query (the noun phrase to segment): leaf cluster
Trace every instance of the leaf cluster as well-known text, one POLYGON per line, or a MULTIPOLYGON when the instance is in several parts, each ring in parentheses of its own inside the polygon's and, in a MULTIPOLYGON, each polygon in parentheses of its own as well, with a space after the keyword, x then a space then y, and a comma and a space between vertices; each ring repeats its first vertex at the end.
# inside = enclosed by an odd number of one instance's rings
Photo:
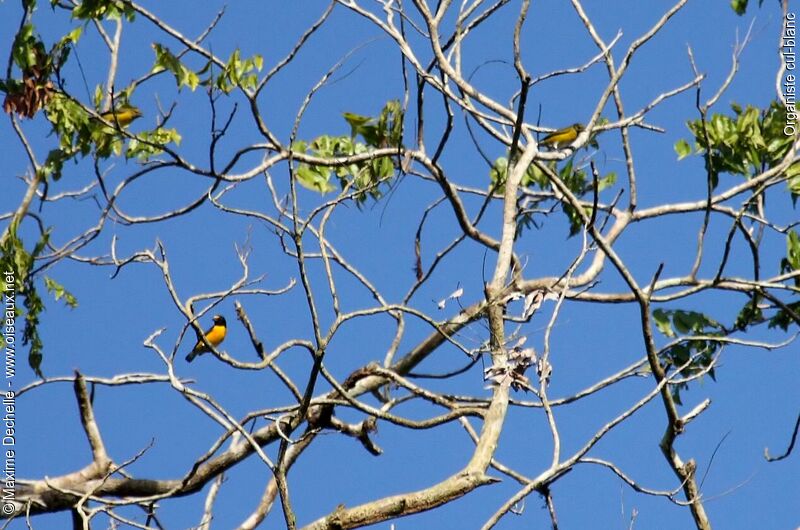
MULTIPOLYGON (((798 317, 800 313, 800 299, 793 302, 787 302, 777 308, 774 314, 768 319, 768 328, 779 328, 786 332, 793 323, 800 328, 800 321, 798 317)), ((767 320, 760 305, 764 298, 756 294, 742 309, 737 317, 736 324, 737 329, 745 330, 749 326, 762 323, 767 320)), ((787 248, 786 255, 780 262, 780 271, 787 274, 800 271, 800 237, 796 231, 792 230, 787 234, 786 243, 787 248)), ((794 286, 800 289, 800 276, 795 276, 794 281, 794 286)))
MULTIPOLYGON (((45 308, 44 303, 38 292, 33 271, 36 258, 40 256, 49 242, 49 231, 43 232, 39 240, 34 246, 31 252, 27 251, 22 240, 18 235, 16 223, 12 223, 0 249, 0 267, 3 273, 11 273, 14 277, 14 291, 24 299, 24 322, 22 344, 29 347, 28 360, 30 366, 39 377, 44 377, 41 368, 43 356, 43 343, 39 332, 40 316, 45 308)), ((73 308, 77 306, 77 299, 60 284, 51 278, 44 277, 45 288, 54 295, 56 300, 63 300, 69 307, 73 308)), ((17 304, 16 309, 17 316, 22 316, 23 312, 17 304)))
POLYGON ((36 33, 33 24, 24 24, 15 36, 12 48, 12 62, 20 71, 21 77, 10 77, 0 81, 0 91, 5 93, 3 109, 8 114, 15 113, 22 117, 31 118, 49 102, 55 91, 55 86, 51 78, 59 77, 61 69, 68 59, 72 44, 78 41, 82 33, 82 27, 75 28, 60 39, 47 50, 43 41, 36 33))
MULTIPOLYGON (((62 173, 64 163, 77 157, 92 154, 99 159, 122 155, 126 136, 116 124, 109 125, 91 115, 76 101, 59 93, 54 96, 47 106, 46 113, 59 142, 58 148, 51 150, 40 170, 45 176, 58 180, 62 173)), ((165 145, 169 143, 179 143, 182 136, 174 129, 158 128, 154 130, 139 133, 132 138, 125 151, 126 158, 135 158, 143 162, 162 152, 165 145)), ((127 91, 120 100, 127 104, 128 95, 127 91)))
MULTIPOLYGON (((748 6, 749 0, 731 0, 730 5, 731 3, 731 8, 735 11, 737 15, 741 16, 745 14, 748 6)), ((759 0, 758 4, 760 8, 764 0, 759 0)))
MULTIPOLYGON (((661 358, 668 371, 670 367, 679 368, 681 376, 687 378, 707 371, 711 378, 716 379, 713 364, 715 355, 722 342, 712 339, 717 336, 721 337, 728 334, 723 325, 703 313, 693 311, 656 309, 653 313, 654 322, 658 330, 667 337, 680 339, 661 353, 661 358)), ((680 392, 688 389, 688 382, 682 381, 671 385, 671 392, 677 404, 682 404, 680 398, 680 392)))
MULTIPOLYGON (((111 19, 114 20, 124 17, 127 21, 132 22, 135 17, 135 12, 133 8, 129 3, 122 0, 83 0, 75 5, 72 10, 72 17, 76 19, 88 21, 93 20, 111 19)), ((51 0, 51 5, 55 6, 60 3, 59 0, 51 0)))
MULTIPOLYGON (((546 164, 551 171, 555 172, 564 183, 576 197, 581 198, 585 197, 593 192, 594 185, 593 180, 583 165, 576 167, 574 154, 563 164, 559 168, 559 162, 551 161, 546 164)), ((534 188, 544 191, 552 191, 552 186, 546 173, 536 164, 530 164, 522 178, 521 186, 528 188, 534 188)), ((492 188, 501 191, 508 176, 509 168, 509 160, 507 156, 496 158, 489 172, 492 188)), ((569 238, 580 232, 583 222, 580 213, 572 205, 562 202, 561 207, 569 222, 569 238)), ((522 231, 536 225, 531 211, 521 208, 517 224, 517 237, 521 236, 522 231)), ((617 176, 615 172, 609 172, 598 179, 597 186, 598 193, 611 186, 616 182, 617 176)), ((599 148, 596 138, 592 137, 587 146, 595 148, 599 148)), ((586 212, 588 216, 592 212, 586 212)))
MULTIPOLYGON (((789 121, 786 107, 778 101, 774 101, 767 109, 763 110, 749 105, 745 108, 732 103, 732 115, 715 113, 708 120, 698 119, 687 122, 688 127, 694 137, 694 148, 683 138, 674 145, 680 160, 689 156, 693 153, 704 155, 706 171, 714 189, 718 185, 720 173, 725 173, 742 176, 748 179, 768 169, 778 165, 792 148, 794 140, 794 128, 789 135, 785 129, 789 121)), ((800 163, 796 163, 787 168, 788 185, 794 203, 800 193, 800 163)))
POLYGON ((331 164, 299 164, 295 172, 298 182, 306 188, 324 194, 332 191, 336 188, 331 181, 335 177, 343 189, 350 185, 355 192, 356 205, 362 205, 370 196, 376 201, 383 195, 378 185, 391 179, 395 173, 395 163, 390 156, 381 156, 346 164, 337 164, 335 159, 368 153, 374 149, 390 147, 402 148, 403 112, 398 99, 387 102, 377 117, 364 116, 351 113, 343 113, 344 118, 351 127, 351 136, 340 136, 322 135, 310 142, 300 141, 295 142, 292 147, 293 151, 309 154, 322 159, 330 160, 331 164))
POLYGON ((213 64, 209 59, 200 70, 195 71, 187 66, 167 47, 159 43, 153 43, 153 47, 156 57, 152 72, 169 71, 174 75, 178 88, 189 87, 193 91, 199 86, 205 86, 214 88, 228 94, 238 87, 247 90, 253 90, 258 84, 258 73, 263 67, 263 56, 256 54, 247 58, 243 58, 239 49, 235 49, 228 60, 222 68, 220 73, 214 74, 213 64), (203 80, 200 76, 206 76, 203 80))

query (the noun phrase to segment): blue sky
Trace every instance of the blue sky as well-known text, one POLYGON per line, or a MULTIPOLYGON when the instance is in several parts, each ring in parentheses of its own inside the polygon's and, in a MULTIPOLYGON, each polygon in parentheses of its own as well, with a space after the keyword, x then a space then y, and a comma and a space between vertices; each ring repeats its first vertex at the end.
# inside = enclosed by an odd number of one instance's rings
MULTIPOLYGON (((712 524, 725 529, 794 528, 799 525, 800 464, 796 454, 780 463, 765 463, 764 447, 775 453, 785 450, 799 403, 797 346, 774 351, 728 347, 722 355, 716 383, 707 378, 683 394, 685 413, 708 396, 713 403, 677 443, 683 459, 695 458, 702 474, 711 465, 702 487, 712 524)), ((171 350, 183 323, 154 265, 132 264, 111 280, 112 269, 65 260, 47 272, 74 293, 80 304, 73 311, 51 301, 42 320, 46 376, 68 375, 76 368, 88 375, 165 371, 162 362, 141 342, 158 328, 167 328, 158 343, 171 350)), ((729 72, 733 44, 753 25, 752 40, 742 55, 740 72, 714 110, 727 113, 731 102, 765 107, 773 100, 780 16, 774 1, 739 18, 725 2, 691 2, 635 58, 621 86, 628 113, 694 77, 685 51, 690 45, 705 80, 700 97, 709 98, 729 72)), ((306 524, 336 508, 428 486, 462 468, 473 446, 457 423, 432 431, 407 431, 381 421, 376 440, 385 454, 373 458, 354 440, 331 434, 321 436, 288 475, 299 524, 306 524)), ((286 142, 297 111, 310 87, 349 50, 364 44, 313 101, 299 130, 299 138, 350 132, 341 112, 375 115, 386 101, 404 95, 399 57, 390 40, 365 21, 339 5, 326 25, 259 99, 270 128, 286 142)), ((120 256, 164 242, 180 297, 228 288, 241 274, 233 243, 251 242, 251 276, 266 275, 261 287, 278 290, 298 274, 265 224, 225 215, 206 203, 191 214, 162 223, 127 226, 111 224, 80 255, 106 255, 115 236, 120 256)), ((95 410, 109 453, 118 463, 153 445, 129 470, 140 478, 178 478, 214 442, 221 429, 165 384, 96 389, 95 410)), ((435 185, 409 176, 381 203, 339 208, 327 228, 328 238, 392 301, 399 301, 413 282, 414 235, 421 212, 441 193, 435 185)), ((553 334, 551 397, 571 394, 644 356, 635 305, 599 307, 574 302, 565 304, 553 334)), ((689 528, 690 512, 661 498, 637 494, 604 469, 581 465, 552 487, 561 528, 627 528, 634 509, 637 529, 689 528)), ((18 476, 32 479, 71 472, 87 464, 90 456, 69 383, 52 383, 19 398, 18 476)), ((672 145, 689 134, 684 122, 697 116, 693 90, 665 102, 646 119, 666 132, 631 131, 643 207, 704 197, 706 183, 700 156, 678 162, 672 145)), ((326 2, 242 2, 231 3, 207 43, 218 56, 262 54, 268 71, 324 9, 326 2)), ((522 39, 524 63, 533 76, 583 63, 598 52, 567 2, 534 1, 522 39)), ((664 262, 664 277, 685 274, 693 259, 701 215, 687 215, 632 226, 615 246, 641 284, 664 262)), ((611 460, 647 488, 672 490, 678 483, 657 448, 665 425, 663 408, 655 400, 607 436, 590 455, 611 460)), ((207 355, 188 366, 182 359, 194 341, 188 336, 181 344, 175 370, 221 402, 234 416, 291 402, 291 397, 270 372, 237 372, 207 355)), ((312 338, 303 292, 297 286, 283 297, 228 297, 214 311, 227 316, 231 331, 222 349, 243 360, 257 359, 244 330, 234 319, 234 300, 243 303, 268 349, 294 337, 312 338)), ((164 75, 138 88, 131 100, 145 112, 131 130, 153 128, 158 105, 177 104, 170 124, 182 133, 181 153, 199 165, 207 165, 210 111, 204 91, 177 91, 171 76, 164 75)), ((463 50, 464 72, 480 67, 473 79, 476 86, 504 103, 518 87, 511 61, 511 31, 518 7, 514 2, 473 35, 463 50)), ((582 74, 540 83, 529 93, 528 119, 552 128, 588 119, 605 85, 606 70, 601 63, 582 74)), ((462 285, 464 305, 478 301, 495 262, 475 244, 465 244, 450 256, 410 304, 441 319, 457 313, 455 303, 440 312, 434 302, 462 285)), ((566 453, 579 448, 592 433, 649 391, 652 379, 638 378, 556 411, 566 453)), ((192 201, 209 185, 208 179, 170 168, 140 179, 118 204, 131 215, 153 215, 192 201)), ((533 477, 549 464, 551 443, 543 414, 536 408, 511 411, 496 456, 533 477)), ((326 352, 326 365, 340 380, 365 363, 381 359, 393 335, 390 318, 374 317, 344 327, 326 352)), ((394 522, 397 528, 478 528, 519 486, 506 478, 438 510, 394 522)), ((554 214, 517 242, 529 278, 562 273, 580 247, 560 214, 554 214)), ((605 40, 624 32, 615 50, 616 59, 669 8, 670 2, 587 2, 586 10, 605 40)), ((229 474, 215 508, 215 528, 233 528, 254 508, 271 472, 253 456, 229 474)), ((125 26, 118 82, 121 86, 152 68, 152 41, 181 48, 140 17, 125 26)), ((451 179, 461 185, 487 188, 488 172, 460 118, 441 160, 451 179)), ((59 244, 95 223, 98 211, 93 201, 47 203, 42 214, 59 244)), ((0 157, 4 162, 3 212, 15 207, 25 188, 15 177, 26 172, 25 158, 7 119, 0 124, 0 157)), ((199 34, 221 6, 185 2, 143 4, 189 37, 199 34)), ((221 157, 259 139, 239 95, 219 100, 220 114, 240 104, 230 132, 220 146, 221 157)), ((742 296, 714 293, 663 306, 703 311, 729 324, 745 300, 742 296)), ((450 209, 442 205, 427 219, 423 253, 425 262, 459 233, 450 209)), ((167 529, 198 525, 204 495, 161 502, 160 519, 167 529)), ((104 80, 107 59, 90 29, 76 48, 90 88, 104 80)), ((228 205, 273 211, 262 177, 242 184, 227 197, 228 205)), ((521 515, 506 515, 497 528, 547 528, 550 520, 539 496, 532 495, 521 515)), ((593 155, 602 173, 626 170, 617 133, 600 135, 600 152, 593 155)), ((488 397, 479 365, 453 381, 429 383, 432 389, 488 397)), ((33 20, 48 43, 79 23, 42 5, 33 20)), ((424 372, 443 372, 465 364, 464 354, 445 345, 418 369, 424 372)), ((50 187, 51 195, 93 182, 90 163, 67 166, 63 179, 50 187)), ((372 306, 370 295, 345 275, 337 275, 345 310, 372 306)), ((709 228, 708 262, 700 274, 713 274, 730 221, 715 220, 709 228)), ((55 142, 42 115, 22 125, 42 158, 55 142)), ((766 198, 774 220, 785 225, 798 218, 782 186, 766 198)), ((0 27, 0 56, 7 56, 21 8, 5 2, 0 27)), ((764 275, 775 274, 785 247, 783 237, 768 231, 764 243, 764 275)), ((443 126, 442 107, 431 91, 425 104, 430 153, 443 126)), ((298 381, 305 381, 311 363, 305 354, 296 349, 281 357, 279 365, 298 381)), ((333 318, 319 261, 310 267, 325 324, 333 318)), ((522 328, 530 343, 540 348, 551 304, 522 328)), ((103 162, 112 187, 137 168, 133 161, 103 162)), ((409 318, 401 354, 430 332, 429 326, 409 318)), ((89 101, 74 60, 66 70, 67 86, 78 99, 89 101)), ((477 322, 458 337, 471 348, 486 340, 486 325, 477 322)), ((738 240, 728 274, 750 274, 744 246, 738 240)), ((625 289, 620 276, 610 268, 601 276, 600 292, 625 289)), ((34 528, 65 528, 67 513, 36 518, 34 528)), ((500 209, 491 206, 480 228, 498 235, 500 209)), ((478 141, 490 157, 502 156, 505 148, 481 133, 478 141)), ((311 191, 300 190, 301 207, 306 213, 323 199, 311 191)), ((396 411, 420 418, 435 414, 429 407, 407 406, 396 411)), ((758 329, 751 338, 778 342, 788 335, 758 329)), ((286 168, 271 174, 281 194, 288 190, 286 168)), ((24 366, 13 382, 18 389, 36 377, 24 366)), ((241 171, 261 161, 259 155, 245 158, 235 171, 241 171)), ((282 519, 276 508, 264 527, 281 527, 282 519)), ((464 203, 475 213, 481 200, 469 197, 464 203)), ((430 48, 414 43, 427 63, 430 48)), ((342 418, 355 422, 360 416, 342 411, 342 418)), ((623 178, 604 198, 608 201, 624 182, 623 178)), ((721 187, 739 178, 723 174, 721 187)))

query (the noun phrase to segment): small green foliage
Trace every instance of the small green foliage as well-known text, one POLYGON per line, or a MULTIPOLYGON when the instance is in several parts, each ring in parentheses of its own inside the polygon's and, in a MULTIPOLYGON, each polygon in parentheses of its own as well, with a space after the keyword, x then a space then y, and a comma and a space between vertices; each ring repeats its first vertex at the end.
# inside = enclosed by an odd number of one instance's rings
POLYGON ((800 301, 795 302, 786 304, 786 309, 782 308, 778 311, 775 314, 769 321, 769 328, 779 328, 784 331, 788 331, 789 327, 793 324, 800 327, 800 323, 793 317, 792 313, 795 315, 800 315, 800 301))
MULTIPOLYGON (((560 169, 555 161, 547 163, 550 169, 557 172, 560 178, 577 198, 584 198, 592 193, 593 181, 585 170, 580 168, 574 168, 574 160, 572 156, 560 169)), ((546 174, 536 164, 531 164, 522 179, 521 186, 526 187, 534 186, 544 191, 551 190, 551 185, 546 174)), ((507 178, 509 169, 507 156, 496 159, 489 173, 492 184, 499 191, 503 191, 503 184, 507 178)), ((570 229, 569 236, 571 237, 579 233, 583 226, 583 219, 577 209, 566 203, 562 203, 562 209, 567 217, 570 229)), ((613 185, 616 181, 617 177, 615 172, 610 172, 597 180, 598 193, 613 185)), ((522 230, 531 226, 535 226, 528 211, 522 211, 518 221, 517 236, 519 236, 522 230)), ((587 216, 591 216, 591 209, 585 212, 587 216)))
POLYGON ((83 108, 75 101, 61 94, 55 94, 46 108, 46 115, 58 137, 60 149, 66 153, 87 155, 91 150, 91 132, 89 126, 89 116, 83 108))
POLYGON ((176 129, 157 128, 156 130, 138 133, 135 138, 130 140, 125 155, 128 159, 135 158, 142 162, 147 162, 150 158, 163 152, 163 147, 169 143, 180 144, 182 138, 176 129))
POLYGON ((737 15, 743 15, 746 11, 748 0, 731 0, 731 8, 735 11, 737 15))
MULTIPOLYGON (((558 162, 552 161, 546 163, 547 167, 552 171, 557 173, 559 177, 576 197, 585 199, 593 194, 594 183, 591 177, 583 167, 575 168, 574 152, 560 168, 558 162)), ((525 188, 534 187, 544 191, 550 191, 552 187, 546 173, 535 163, 528 167, 519 184, 525 188)), ((492 189, 502 193, 509 170, 509 160, 507 156, 503 156, 496 159, 490 169, 489 174, 492 189)), ((580 232, 583 226, 583 219, 579 211, 567 203, 562 201, 561 207, 568 220, 570 229, 569 238, 580 232)), ((533 220, 531 209, 524 208, 520 210, 517 222, 517 238, 527 227, 538 226, 533 220)), ((597 183, 598 193, 611 186, 616 182, 617 176, 615 172, 610 172, 599 178, 597 183)), ((586 145, 595 149, 599 149, 597 135, 593 134, 586 145)), ((597 123, 601 125, 609 121, 602 117, 597 123)), ((591 217, 591 207, 584 213, 591 217)))
POLYGON ((690 155, 692 151, 691 147, 688 142, 684 139, 679 139, 676 143, 674 147, 675 150, 678 155, 678 160, 685 158, 690 155))
POLYGON ((263 57, 257 54, 249 58, 241 59, 240 50, 236 48, 223 69, 214 82, 214 86, 226 94, 238 87, 248 90, 256 87, 258 80, 256 72, 261 70, 263 66, 263 57))
POLYGON ((787 168, 786 175, 788 176, 787 185, 789 189, 793 204, 796 205, 797 198, 800 197, 800 162, 795 162, 787 168))
POLYGON ((603 191, 603 190, 612 186, 616 183, 617 179, 616 172, 608 172, 605 176, 598 180, 598 191, 603 191))
POLYGON ((24 24, 15 36, 12 48, 12 62, 20 71, 20 77, 13 77, 0 81, 0 91, 5 92, 3 108, 6 113, 15 113, 21 117, 32 118, 49 102, 55 92, 55 86, 51 78, 60 76, 60 70, 67 60, 71 49, 71 44, 77 42, 83 32, 81 27, 75 28, 60 39, 47 52, 43 40, 35 33, 34 25, 24 24))
MULTIPOLYGON (((786 240, 787 247, 786 256, 781 261, 781 272, 788 274, 800 270, 800 237, 795 230, 791 230, 788 234, 786 240)), ((772 317, 769 322, 769 327, 772 328, 778 327, 785 331, 793 324, 800 327, 797 317, 800 313, 800 300, 793 302, 785 303, 784 307, 780 307, 772 317)), ((794 287, 800 287, 800 276, 794 276, 794 287)))
POLYGON ((70 45, 77 43, 82 35, 83 30, 83 26, 78 26, 58 40, 51 49, 49 54, 56 70, 66 63, 72 46, 70 45))
MULTIPOLYGON (((693 311, 656 309, 653 313, 653 318, 657 329, 664 335, 670 338, 680 338, 675 344, 661 353, 661 359, 668 371, 671 366, 680 370, 680 374, 684 379, 708 370, 709 377, 715 379, 715 373, 712 365, 715 354, 722 343, 712 337, 724 337, 728 332, 720 323, 702 313, 693 311), (705 338, 693 338, 701 336, 705 338)), ((688 389, 687 381, 671 384, 671 392, 677 403, 681 405, 680 392, 688 389)))
MULTIPOLYGON (((569 223, 569 237, 573 237, 580 232, 583 226, 583 219, 578 209, 569 204, 565 203, 562 206, 563 211, 567 218, 569 223)), ((584 210, 585 215, 590 215, 591 211, 584 210)))
POLYGON ((744 331, 749 326, 763 322, 764 318, 763 312, 759 306, 759 303, 761 299, 759 296, 754 296, 744 305, 738 314, 733 327, 737 330, 744 331))
MULTIPOLYGON (((738 330, 745 331, 748 327, 768 322, 768 328, 779 328, 786 332, 793 325, 800 327, 800 301, 784 301, 783 305, 777 304, 768 308, 775 311, 769 318, 764 314, 764 310, 759 304, 764 301, 762 296, 756 295, 745 304, 737 316, 734 327, 738 330)), ((790 230, 786 238, 786 256, 780 261, 780 272, 785 275, 800 270, 800 236, 795 230, 790 230)), ((795 276, 793 282, 795 287, 800 288, 800 276, 795 276)))
POLYGON ((35 33, 33 24, 24 24, 16 35, 13 43, 12 52, 12 57, 15 65, 21 70, 25 71, 40 66, 40 58, 47 55, 44 44, 35 33))
POLYGON ((351 138, 355 139, 358 136, 362 136, 366 144, 372 147, 380 148, 400 145, 403 127, 402 118, 402 109, 398 100, 391 100, 385 106, 377 119, 346 112, 342 115, 351 127, 351 138))
MULTIPOLYGON (((730 4, 732 9, 736 12, 736 14, 741 16, 744 15, 748 6, 749 0, 731 0, 730 4)), ((763 0, 758 0, 759 8, 763 4, 763 0)))
POLYGON ((174 76, 179 89, 184 86, 188 86, 193 92, 200 83, 199 75, 187 67, 165 46, 158 43, 153 43, 152 46, 156 55, 155 63, 153 67, 152 72, 170 71, 174 76))
POLYGON ((656 309, 653 314, 654 320, 657 327, 660 332, 664 335, 671 338, 676 336, 672 328, 670 321, 670 315, 665 311, 661 309, 656 309))
POLYGON ((367 116, 362 116, 354 113, 344 112, 343 115, 344 119, 350 124, 351 128, 351 137, 354 138, 358 135, 360 130, 369 122, 374 118, 367 116))
POLYGON ((324 194, 332 191, 336 188, 330 182, 330 177, 332 172, 331 168, 323 166, 311 166, 303 164, 297 168, 295 174, 299 183, 308 189, 324 194))
MULTIPOLYGON (((122 155, 126 137, 118 127, 107 125, 100 120, 92 116, 77 102, 61 94, 55 94, 47 106, 46 113, 59 140, 59 148, 51 150, 40 170, 43 175, 58 180, 61 176, 64 163, 79 156, 86 156, 92 153, 98 158, 103 159, 122 155)), ((181 137, 177 130, 159 128, 154 130, 137 133, 128 143, 125 155, 128 159, 135 158, 143 162, 163 152, 163 146, 169 143, 180 143, 181 137)), ((130 89, 120 92, 118 99, 118 109, 127 104, 130 89)), ((102 87, 97 87, 96 94, 102 94, 102 87)))
MULTIPOLYGON (((130 22, 134 20, 135 16, 135 12, 129 3, 118 0, 83 0, 72 9, 72 17, 81 20, 88 20, 117 19, 123 17, 130 22)), ((54 7, 58 2, 58 0, 51 0, 51 3, 54 7)))
MULTIPOLYGON (((367 153, 376 148, 402 147, 403 112, 398 100, 392 100, 385 105, 378 117, 371 117, 348 113, 342 114, 352 130, 350 136, 319 136, 309 143, 302 141, 295 142, 292 147, 293 151, 305 153, 324 159, 333 159, 367 153)), ((300 164, 294 174, 302 186, 320 193, 328 193, 336 188, 331 182, 334 176, 338 179, 342 188, 350 185, 355 193, 356 204, 361 205, 369 196, 376 200, 382 195, 378 185, 394 176, 396 168, 392 157, 385 156, 345 165, 320 165, 300 164)))
POLYGON ((76 297, 64 288, 66 287, 49 277, 44 276, 45 287, 54 297, 57 302, 63 298, 65 304, 72 309, 76 308, 78 304, 76 297))
POLYGON ((505 183, 508 173, 508 157, 499 157, 494 162, 489 172, 490 181, 493 187, 499 183, 498 189, 505 183))
MULTIPOLYGON (((736 104, 732 104, 732 115, 714 113, 704 126, 701 119, 689 121, 687 125, 695 140, 695 152, 705 155, 706 169, 714 187, 718 184, 719 174, 726 173, 751 178, 756 174, 779 164, 792 147, 793 135, 787 135, 784 130, 787 122, 786 107, 776 101, 763 111, 749 105, 744 109, 736 104)), ((688 155, 688 141, 680 140, 675 147, 680 159, 688 155)), ((797 182, 790 181, 789 186, 795 199, 797 195, 794 191, 800 187, 797 182)), ((800 174, 800 167, 796 168, 792 167, 793 174, 800 174)))
POLYGON ((50 151, 45 162, 40 169, 40 173, 46 177, 50 177, 54 180, 60 179, 65 162, 79 155, 86 156, 91 152, 93 140, 89 117, 85 110, 76 102, 61 94, 55 94, 48 104, 45 110, 48 119, 51 123, 52 127, 58 138, 59 144, 58 148, 50 151))
MULTIPOLYGON (((800 270, 800 237, 795 230, 792 230, 788 233, 786 242, 787 248, 786 257, 782 260, 781 265, 782 272, 786 272, 787 273, 800 270)), ((795 285, 800 287, 800 278, 795 278, 795 285)))
POLYGON ((31 24, 24 24, 15 35, 12 47, 12 58, 14 65, 20 69, 24 74, 33 75, 41 80, 47 79, 52 73, 57 71, 67 60, 71 44, 78 42, 82 34, 83 28, 79 26, 73 29, 58 40, 48 51, 44 43, 36 33, 35 27, 31 24))
MULTIPOLYGON (((28 357, 29 364, 38 377, 44 377, 41 368, 43 356, 43 344, 39 331, 39 317, 45 308, 44 303, 38 293, 33 272, 36 258, 42 254, 49 241, 49 231, 44 232, 32 251, 28 252, 22 240, 17 233, 17 226, 12 223, 0 250, 0 268, 4 272, 11 272, 14 277, 14 288, 18 297, 23 299, 24 308, 24 325, 22 341, 23 345, 30 347, 28 357)), ((56 300, 64 299, 65 303, 70 307, 76 307, 77 299, 55 280, 45 277, 45 288, 54 294, 56 300)), ((16 309, 17 316, 23 316, 23 312, 17 304, 16 309)))
POLYGON ((42 176, 46 179, 59 180, 62 174, 64 163, 72 158, 69 151, 60 149, 50 150, 44 163, 39 168, 40 177, 42 176))
POLYGON ((94 108, 100 108, 105 92, 103 84, 98 84, 95 89, 94 93, 92 97, 92 103, 94 108))

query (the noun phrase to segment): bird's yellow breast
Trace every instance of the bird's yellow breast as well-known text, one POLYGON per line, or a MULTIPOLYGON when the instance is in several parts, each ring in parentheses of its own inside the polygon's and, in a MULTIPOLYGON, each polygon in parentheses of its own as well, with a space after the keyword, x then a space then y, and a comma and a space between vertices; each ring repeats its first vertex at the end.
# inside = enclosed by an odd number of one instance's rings
POLYGON ((207 341, 215 347, 223 341, 226 335, 226 326, 214 325, 211 329, 206 336, 207 341))

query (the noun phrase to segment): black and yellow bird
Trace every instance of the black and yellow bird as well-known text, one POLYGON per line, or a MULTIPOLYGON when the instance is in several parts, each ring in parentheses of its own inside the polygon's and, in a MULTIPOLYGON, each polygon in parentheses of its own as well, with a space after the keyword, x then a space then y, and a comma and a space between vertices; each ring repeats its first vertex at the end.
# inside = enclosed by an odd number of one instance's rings
POLYGON ((539 143, 541 145, 547 146, 554 149, 559 149, 559 147, 564 147, 572 143, 584 129, 583 125, 579 123, 576 123, 569 126, 557 130, 545 136, 539 143))
MULTIPOLYGON (((210 329, 205 332, 204 336, 207 342, 216 348, 225 339, 227 330, 225 317, 218 315, 212 317, 213 325, 210 329)), ((198 355, 211 351, 202 340, 198 340, 198 341, 190 353, 186 357, 186 362, 191 362, 198 355)))
POLYGON ((141 111, 136 107, 129 104, 124 104, 111 111, 105 112, 100 115, 104 120, 121 128, 127 128, 133 121, 142 116, 141 111))

